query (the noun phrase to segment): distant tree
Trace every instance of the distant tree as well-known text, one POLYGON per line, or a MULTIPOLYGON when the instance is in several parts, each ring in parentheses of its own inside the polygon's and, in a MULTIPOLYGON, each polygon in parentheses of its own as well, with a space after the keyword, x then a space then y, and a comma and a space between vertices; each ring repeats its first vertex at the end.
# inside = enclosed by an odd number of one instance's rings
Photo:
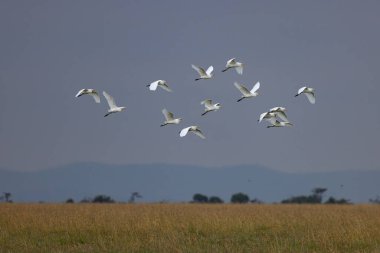
POLYGON ((212 196, 208 199, 208 203, 224 203, 224 201, 220 198, 216 196, 212 196))
POLYGON ((342 198, 340 199, 335 199, 334 197, 330 197, 325 203, 326 204, 351 204, 350 200, 342 198))
POLYGON ((129 201, 127 202, 131 203, 135 203, 137 197, 138 198, 142 198, 142 194, 141 196, 138 192, 133 192, 130 197, 129 201))
POLYGON ((3 197, 4 201, 8 203, 12 203, 13 201, 11 199, 12 194, 9 192, 3 192, 3 197))
POLYGON ((66 200, 65 203, 74 203, 74 200, 71 198, 70 198, 66 200))
POLYGON ((92 201, 92 203, 112 203, 116 202, 109 196, 105 195, 97 195, 97 197, 96 195, 92 201))
POLYGON ((369 202, 375 204, 380 204, 380 196, 379 195, 375 197, 377 198, 372 199, 371 197, 369 200, 369 202))
POLYGON ((297 196, 291 197, 287 199, 282 200, 281 203, 288 204, 306 204, 304 203, 311 204, 316 204, 321 203, 319 198, 314 195, 299 195, 301 196, 297 196))
POLYGON ((234 203, 248 203, 249 201, 249 196, 246 194, 239 192, 240 193, 236 193, 231 196, 231 202, 234 203))
POLYGON ((294 196, 287 199, 281 201, 281 203, 290 204, 302 204, 306 203, 309 204, 318 204, 322 203, 323 193, 328 190, 325 188, 314 188, 311 192, 313 193, 310 195, 306 195, 294 196))
POLYGON ((323 195, 327 190, 327 188, 320 188, 316 187, 318 188, 314 188, 312 191, 313 197, 314 195, 316 199, 320 204, 322 201, 323 195))
POLYGON ((207 203, 208 201, 208 197, 205 195, 198 193, 197 193, 193 195, 193 202, 196 203, 207 203))

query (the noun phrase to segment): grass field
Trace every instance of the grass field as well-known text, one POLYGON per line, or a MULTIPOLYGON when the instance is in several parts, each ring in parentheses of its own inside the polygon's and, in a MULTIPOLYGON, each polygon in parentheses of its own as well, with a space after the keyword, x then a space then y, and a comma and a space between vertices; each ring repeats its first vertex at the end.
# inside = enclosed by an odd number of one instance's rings
POLYGON ((215 205, 180 204, 19 204, 0 204, 0 252, 346 252, 380 252, 380 205, 235 205, 231 204, 215 205))

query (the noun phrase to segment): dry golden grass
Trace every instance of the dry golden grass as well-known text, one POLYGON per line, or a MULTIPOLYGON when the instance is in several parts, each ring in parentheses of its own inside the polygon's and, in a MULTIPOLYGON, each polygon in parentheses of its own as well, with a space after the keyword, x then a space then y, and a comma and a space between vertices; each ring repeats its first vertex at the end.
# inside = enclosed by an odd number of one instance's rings
POLYGON ((234 205, 158 204, 0 204, 0 252, 346 252, 380 252, 380 205, 234 205))

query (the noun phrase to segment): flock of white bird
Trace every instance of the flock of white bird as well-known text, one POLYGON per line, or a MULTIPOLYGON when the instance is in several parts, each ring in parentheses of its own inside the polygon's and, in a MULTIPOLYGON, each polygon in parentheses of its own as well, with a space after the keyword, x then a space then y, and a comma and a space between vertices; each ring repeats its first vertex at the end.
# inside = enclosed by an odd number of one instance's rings
MULTIPOLYGON (((282 107, 273 107, 269 111, 261 113, 258 120, 259 123, 265 120, 271 124, 266 128, 292 126, 287 117, 286 112, 286 108, 282 107)), ((250 91, 244 85, 234 82, 234 86, 243 94, 237 101, 238 102, 246 98, 251 98, 259 95, 258 91, 260 87, 260 82, 256 83, 250 91)), ((109 108, 104 117, 114 113, 124 111, 126 107, 117 106, 113 97, 103 90, 103 94, 107 101, 109 108)), ((213 76, 213 66, 211 66, 206 70, 201 67, 195 65, 191 65, 194 70, 198 72, 199 77, 194 80, 211 79, 213 76)), ((232 59, 228 60, 225 67, 226 68, 221 71, 224 72, 230 69, 235 69, 238 74, 243 75, 243 63, 239 62, 234 58, 232 59)), ((168 111, 167 109, 163 109, 162 112, 165 118, 165 122, 160 127, 172 124, 178 125, 181 122, 182 118, 175 118, 172 112, 168 111)), ((197 125, 193 125, 182 129, 179 133, 180 137, 185 137, 190 131, 204 140, 205 136, 197 125)), ((202 116, 210 112, 219 110, 222 107, 220 103, 213 104, 212 99, 206 99, 200 103, 205 106, 205 111, 201 114, 202 116)), ((311 104, 315 104, 315 93, 313 88, 307 87, 301 87, 295 96, 296 97, 304 93, 311 104)), ((172 92, 165 80, 158 80, 148 85, 150 91, 154 91, 159 87, 168 92, 172 92)), ((93 89, 81 89, 76 95, 77 98, 83 95, 89 95, 93 97, 96 103, 100 103, 100 97, 97 91, 93 89)))

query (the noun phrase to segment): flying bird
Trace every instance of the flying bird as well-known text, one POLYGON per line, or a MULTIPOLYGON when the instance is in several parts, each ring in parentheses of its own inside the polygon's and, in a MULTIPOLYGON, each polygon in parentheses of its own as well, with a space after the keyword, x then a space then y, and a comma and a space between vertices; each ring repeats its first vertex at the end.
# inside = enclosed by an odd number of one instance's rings
POLYGON ((207 99, 203 101, 202 100, 201 105, 203 104, 205 106, 205 110, 202 114, 203 117, 206 113, 213 111, 219 110, 221 107, 220 103, 212 104, 212 100, 211 99, 207 99))
POLYGON ((173 92, 172 91, 167 84, 168 83, 164 80, 158 80, 152 83, 146 86, 149 87, 149 90, 154 91, 158 88, 156 87, 160 87, 165 90, 169 92, 173 92))
POLYGON ((201 131, 198 126, 190 126, 185 128, 180 131, 180 137, 182 137, 186 136, 188 132, 191 132, 195 134, 201 138, 204 139, 206 138, 201 131))
POLYGON ((273 113, 279 118, 283 121, 288 122, 289 122, 289 121, 286 114, 286 108, 282 107, 274 107, 269 110, 269 112, 273 113))
POLYGON ((231 58, 233 59, 228 60, 225 67, 227 67, 221 72, 224 72, 231 68, 235 68, 236 72, 241 75, 243 74, 243 63, 239 62, 236 61, 236 58, 231 58))
POLYGON ((235 87, 244 95, 241 98, 236 101, 239 102, 245 98, 256 97, 259 93, 257 92, 260 87, 260 82, 257 82, 250 91, 244 86, 243 85, 236 82, 234 83, 235 87))
POLYGON ((116 105, 113 97, 104 91, 103 90, 103 94, 107 101, 110 108, 108 111, 108 113, 103 116, 106 117, 111 114, 113 113, 120 112, 126 109, 126 107, 119 107, 116 105))
POLYGON ((100 103, 100 98, 96 90, 94 89, 81 89, 76 95, 75 97, 79 97, 83 95, 91 95, 94 99, 96 103, 100 103))
POLYGON ((169 112, 167 109, 163 109, 162 112, 165 118, 165 120, 163 124, 161 124, 161 127, 169 124, 179 124, 181 122, 182 118, 174 118, 174 117, 173 113, 169 112))
POLYGON ((305 94, 311 104, 315 104, 315 96, 314 89, 312 88, 307 87, 304 87, 300 88, 295 96, 296 97, 302 94, 305 94))
POLYGON ((293 124, 289 122, 281 122, 277 120, 273 123, 272 124, 272 125, 267 126, 267 128, 276 127, 282 127, 289 126, 293 126, 293 124))
POLYGON ((276 120, 276 114, 272 112, 263 112, 265 113, 261 113, 258 121, 260 123, 263 119, 264 121, 264 119, 268 121, 272 124, 274 124, 276 120))
POLYGON ((195 81, 197 81, 201 79, 209 79, 213 77, 213 66, 210 66, 207 70, 206 72, 203 68, 202 68, 195 65, 191 65, 193 69, 197 71, 200 77, 195 79, 195 81))

